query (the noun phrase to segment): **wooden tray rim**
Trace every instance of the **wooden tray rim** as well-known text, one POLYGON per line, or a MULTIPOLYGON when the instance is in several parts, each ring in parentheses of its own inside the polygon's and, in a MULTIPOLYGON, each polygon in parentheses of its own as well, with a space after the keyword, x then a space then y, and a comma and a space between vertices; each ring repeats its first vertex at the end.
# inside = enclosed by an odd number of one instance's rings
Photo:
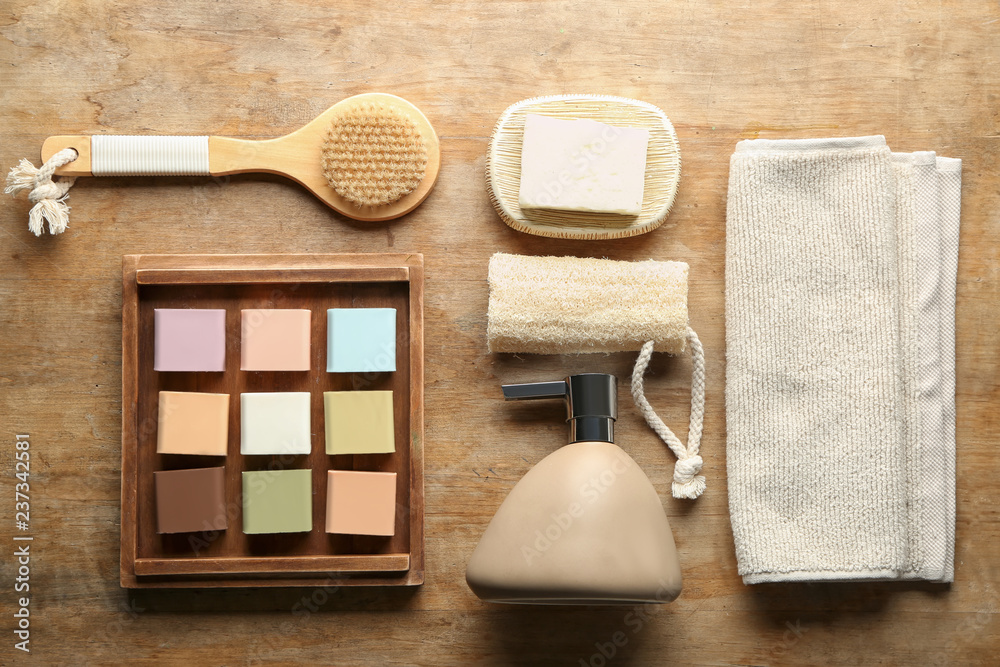
POLYGON ((326 254, 135 254, 122 257, 122 431, 120 584, 124 588, 298 586, 416 586, 424 582, 423 413, 423 255, 418 253, 340 253, 326 254), (409 282, 410 376, 410 553, 398 554, 293 557, 265 559, 236 557, 213 560, 226 561, 224 574, 239 577, 211 579, 196 572, 149 576, 137 574, 137 560, 141 571, 159 559, 139 559, 135 515, 138 473, 136 457, 138 438, 138 291, 140 284, 230 284, 267 283, 275 280, 240 280, 248 271, 270 273, 286 282, 340 282, 336 273, 353 269, 368 269, 364 282, 409 282), (261 570, 261 562, 281 559, 299 568, 261 570), (302 574, 301 578, 267 579, 267 575, 302 574), (185 274, 191 274, 195 282, 185 282, 185 274), (321 568, 326 578, 313 577, 321 568), (249 259, 259 266, 247 269, 249 259), (140 282, 140 274, 151 280, 140 282), (358 579, 357 575, 379 575, 358 579), (406 570, 398 569, 405 559, 406 570), (127 508, 134 514, 127 518, 127 508), (343 569, 329 569, 332 564, 343 569))

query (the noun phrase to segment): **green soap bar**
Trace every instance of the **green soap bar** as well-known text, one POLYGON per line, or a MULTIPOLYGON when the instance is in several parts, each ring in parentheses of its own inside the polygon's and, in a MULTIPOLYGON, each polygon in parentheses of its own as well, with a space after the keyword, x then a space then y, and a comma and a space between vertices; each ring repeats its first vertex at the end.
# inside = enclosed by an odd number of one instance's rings
POLYGON ((307 532, 312 531, 312 472, 308 469, 285 470, 246 471, 242 473, 243 490, 243 533, 248 534, 307 532))
POLYGON ((394 432, 393 391, 338 391, 324 393, 326 454, 368 454, 391 453, 395 451, 394 432))

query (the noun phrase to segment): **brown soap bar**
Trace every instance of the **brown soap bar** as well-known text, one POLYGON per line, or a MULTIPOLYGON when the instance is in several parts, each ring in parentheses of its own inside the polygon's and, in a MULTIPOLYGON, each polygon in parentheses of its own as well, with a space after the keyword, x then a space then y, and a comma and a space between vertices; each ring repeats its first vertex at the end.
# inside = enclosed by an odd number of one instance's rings
POLYGON ((158 534, 221 530, 227 529, 224 487, 224 467, 205 468, 168 471, 154 471, 154 477, 158 534))

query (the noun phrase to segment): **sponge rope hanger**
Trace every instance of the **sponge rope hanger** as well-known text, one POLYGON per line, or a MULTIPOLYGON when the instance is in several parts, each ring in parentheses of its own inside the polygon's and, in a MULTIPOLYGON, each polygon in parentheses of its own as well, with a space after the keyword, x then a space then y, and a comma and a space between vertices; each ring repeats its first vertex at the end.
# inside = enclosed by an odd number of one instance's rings
POLYGON ((157 175, 220 176, 240 173, 259 172, 283 175, 301 184, 324 203, 345 216, 362 221, 392 220, 411 211, 427 197, 437 178, 440 165, 439 139, 430 123, 417 107, 400 97, 382 93, 368 93, 341 100, 301 128, 285 136, 266 140, 249 140, 212 136, 124 136, 108 135, 48 137, 42 147, 43 166, 37 169, 26 159, 8 173, 6 193, 12 194, 29 189, 29 198, 35 205, 29 217, 29 229, 38 236, 43 232, 43 219, 49 221, 49 231, 55 235, 67 229, 69 207, 65 203, 66 194, 76 176, 134 176, 157 175), (53 182, 53 175, 66 177, 53 182))
POLYGON ((688 326, 687 341, 692 356, 692 385, 688 440, 686 447, 657 415, 646 398, 644 391, 644 376, 653 353, 654 341, 649 341, 644 344, 636 361, 631 382, 631 391, 636 404, 647 423, 660 437, 677 457, 671 489, 675 498, 695 499, 703 493, 706 487, 705 477, 697 474, 702 470, 703 460, 699 454, 700 444, 703 428, 705 392, 705 365, 703 348, 695 331, 688 326))

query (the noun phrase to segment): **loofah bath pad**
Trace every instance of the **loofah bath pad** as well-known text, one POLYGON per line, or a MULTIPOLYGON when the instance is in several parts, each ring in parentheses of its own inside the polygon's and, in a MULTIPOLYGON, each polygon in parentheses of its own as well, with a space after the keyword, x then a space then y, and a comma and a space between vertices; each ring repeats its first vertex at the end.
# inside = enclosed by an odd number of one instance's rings
POLYGON ((428 152, 417 124, 401 111, 379 102, 363 102, 345 109, 333 118, 322 149, 322 163, 323 173, 329 184, 340 196, 360 206, 379 206, 389 204, 416 190, 424 178, 428 161, 428 152))
POLYGON ((567 257, 532 257, 498 253, 489 260, 488 346, 491 352, 550 354, 639 351, 647 341, 653 341, 658 351, 677 354, 685 350, 688 332, 687 290, 689 265, 681 262, 646 261, 636 262, 567 257))
MULTIPOLYGON (((681 172, 679 143, 673 125, 662 110, 648 102, 613 96, 576 94, 538 97, 517 102, 502 113, 492 134, 487 153, 486 176, 489 197, 500 218, 509 226, 521 232, 548 237, 598 240, 630 237, 654 230, 664 222, 674 201, 681 172), (585 212, 538 208, 520 208, 520 193, 523 144, 526 120, 529 114, 565 120, 586 119, 617 127, 645 129, 649 132, 641 213, 636 216, 625 216, 615 213, 585 212)), ((560 183, 546 183, 551 187, 560 188, 560 183)))

